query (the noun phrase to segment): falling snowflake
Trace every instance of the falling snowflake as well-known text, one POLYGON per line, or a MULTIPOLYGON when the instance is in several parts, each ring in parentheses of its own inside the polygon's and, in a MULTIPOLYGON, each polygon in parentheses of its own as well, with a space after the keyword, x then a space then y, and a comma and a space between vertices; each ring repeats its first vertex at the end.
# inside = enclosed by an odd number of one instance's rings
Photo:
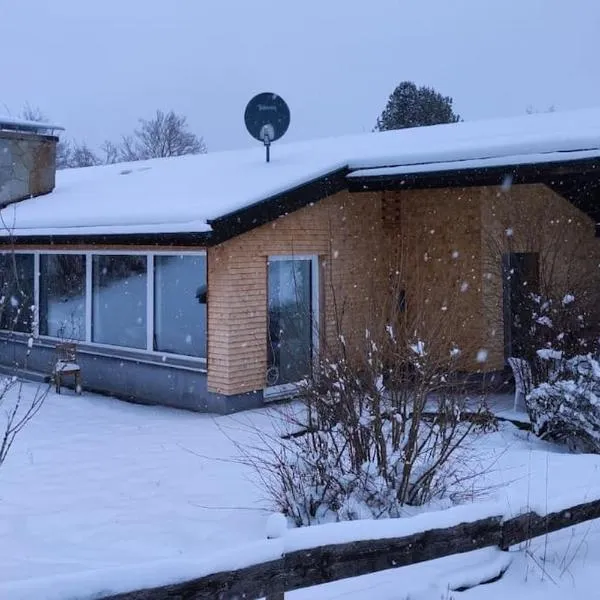
POLYGON ((476 359, 478 363, 483 363, 487 362, 488 358, 488 351, 485 349, 480 349, 477 353, 476 359))
POLYGON ((513 176, 509 174, 504 177, 504 178, 502 182, 501 187, 502 192, 508 192, 512 188, 513 180, 513 176))

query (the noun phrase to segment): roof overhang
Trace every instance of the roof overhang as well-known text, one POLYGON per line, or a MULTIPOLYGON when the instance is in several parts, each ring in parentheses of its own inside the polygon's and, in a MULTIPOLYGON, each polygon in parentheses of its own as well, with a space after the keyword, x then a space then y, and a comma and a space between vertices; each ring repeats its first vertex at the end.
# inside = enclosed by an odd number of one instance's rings
POLYGON ((211 232, 203 232, 199 233, 144 233, 92 235, 74 234, 30 235, 0 237, 0 246, 7 245, 16 247, 23 246, 47 246, 51 245, 62 246, 124 246, 165 247, 205 247, 211 245, 211 232))
POLYGON ((348 176, 348 188, 350 192, 446 188, 460 188, 485 186, 504 187, 519 184, 543 183, 559 193, 592 218, 596 224, 596 235, 600 237, 600 155, 588 158, 543 162, 531 164, 514 164, 487 166, 465 167, 458 162, 454 169, 445 168, 437 170, 435 165, 430 165, 428 170, 422 170, 423 165, 416 165, 411 173, 411 167, 379 169, 363 169, 348 176))
POLYGON ((317 202, 325 198, 348 188, 347 177, 349 173, 348 168, 339 169, 299 186, 290 189, 280 194, 275 195, 231 213, 219 217, 208 222, 212 229, 211 240, 213 244, 218 244, 285 215, 317 202))
POLYGON ((461 188, 479 186, 509 186, 515 184, 543 183, 562 195, 596 221, 596 232, 600 237, 600 155, 576 158, 566 153, 562 160, 548 160, 544 162, 484 165, 485 159, 474 166, 468 161, 441 165, 409 165, 358 169, 342 168, 209 221, 211 231, 199 232, 130 232, 99 234, 85 233, 61 233, 7 236, 1 242, 17 245, 107 245, 204 247, 218 244, 312 204, 343 190, 353 193, 371 191, 445 188, 461 188))

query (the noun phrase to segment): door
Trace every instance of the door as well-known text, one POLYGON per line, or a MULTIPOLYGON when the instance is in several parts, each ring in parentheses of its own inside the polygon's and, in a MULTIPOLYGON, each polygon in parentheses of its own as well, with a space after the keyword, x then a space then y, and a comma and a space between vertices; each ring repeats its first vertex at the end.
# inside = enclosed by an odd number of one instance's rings
POLYGON ((268 361, 266 397, 281 395, 291 392, 301 380, 312 376, 313 365, 318 343, 318 260, 316 256, 284 256, 268 258, 268 361))
POLYGON ((524 357, 528 347, 528 336, 531 323, 531 306, 530 294, 539 294, 539 255, 535 253, 511 253, 503 255, 503 284, 504 318, 505 361, 510 357, 524 357))

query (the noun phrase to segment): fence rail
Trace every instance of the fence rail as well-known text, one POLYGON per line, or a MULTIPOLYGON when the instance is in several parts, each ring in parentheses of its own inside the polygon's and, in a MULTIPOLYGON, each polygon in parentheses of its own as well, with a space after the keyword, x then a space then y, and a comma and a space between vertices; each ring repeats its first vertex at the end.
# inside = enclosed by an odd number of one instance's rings
POLYGON ((507 519, 499 515, 462 523, 451 527, 432 529, 397 538, 363 540, 346 543, 327 545, 284 553, 279 559, 231 571, 222 572, 186 582, 103 597, 103 600, 225 600, 266 598, 270 600, 282 600, 286 592, 398 567, 495 546, 503 550, 533 538, 600 517, 600 500, 594 500, 542 516, 532 511, 507 519))

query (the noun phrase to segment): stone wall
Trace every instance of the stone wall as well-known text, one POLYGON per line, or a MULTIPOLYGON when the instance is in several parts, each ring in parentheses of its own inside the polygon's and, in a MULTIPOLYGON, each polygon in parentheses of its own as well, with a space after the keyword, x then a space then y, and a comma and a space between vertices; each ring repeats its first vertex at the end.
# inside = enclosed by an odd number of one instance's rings
POLYGON ((5 204, 33 196, 41 195, 53 191, 55 184, 56 158, 56 137, 9 131, 0 131, 0 204, 5 204))

